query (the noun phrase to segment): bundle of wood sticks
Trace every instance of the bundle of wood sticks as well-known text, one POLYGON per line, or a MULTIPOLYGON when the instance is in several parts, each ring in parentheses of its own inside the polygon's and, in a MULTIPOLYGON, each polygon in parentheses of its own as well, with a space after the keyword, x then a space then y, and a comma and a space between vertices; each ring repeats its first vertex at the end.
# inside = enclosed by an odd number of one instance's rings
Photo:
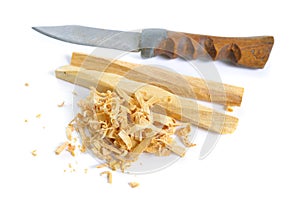
POLYGON ((130 96, 134 93, 142 93, 145 99, 149 99, 154 96, 159 99, 157 105, 164 109, 167 115, 180 121, 187 122, 210 131, 222 134, 234 133, 238 123, 238 118, 217 111, 199 104, 196 100, 211 102, 227 106, 240 106, 242 101, 243 93, 244 89, 240 87, 206 80, 194 77, 183 75, 160 68, 152 66, 131 63, 118 60, 114 60, 78 53, 73 53, 70 64, 59 68, 55 71, 57 78, 88 88, 94 87, 100 92, 118 89, 123 91, 130 96))

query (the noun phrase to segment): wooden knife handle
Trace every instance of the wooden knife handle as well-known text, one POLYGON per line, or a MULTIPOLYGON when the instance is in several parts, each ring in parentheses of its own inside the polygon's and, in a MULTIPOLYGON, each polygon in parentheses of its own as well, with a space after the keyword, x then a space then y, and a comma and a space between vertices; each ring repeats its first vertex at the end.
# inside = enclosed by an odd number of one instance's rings
POLYGON ((263 68, 267 61, 274 43, 274 38, 271 36, 245 37, 222 37, 203 35, 166 31, 166 37, 156 44, 153 52, 153 56, 160 55, 164 55, 170 58, 182 57, 188 59, 195 59, 199 57, 209 57, 213 60, 220 60, 230 62, 233 64, 250 68, 263 68))

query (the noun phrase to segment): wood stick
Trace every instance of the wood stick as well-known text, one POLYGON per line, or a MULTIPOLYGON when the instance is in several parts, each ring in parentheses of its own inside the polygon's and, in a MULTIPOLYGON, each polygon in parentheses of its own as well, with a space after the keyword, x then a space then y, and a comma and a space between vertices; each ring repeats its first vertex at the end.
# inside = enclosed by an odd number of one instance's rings
POLYGON ((228 106, 240 106, 241 104, 244 90, 243 88, 211 81, 206 81, 206 80, 194 77, 181 75, 177 73, 152 66, 137 64, 116 60, 107 59, 74 52, 71 61, 71 65, 76 66, 80 66, 86 69, 112 73, 123 76, 127 78, 135 81, 147 83, 167 90, 174 94, 189 98, 192 98, 225 105, 228 106))
POLYGON ((121 76, 114 74, 105 72, 101 72, 93 70, 88 70, 81 67, 69 66, 64 66, 56 70, 56 77, 58 78, 87 88, 94 87, 100 92, 104 92, 108 90, 113 90, 117 88, 125 92, 129 95, 131 95, 137 92, 143 95, 146 100, 154 96, 159 99, 157 112, 163 113, 178 120, 190 123, 213 132, 221 133, 222 134, 233 133, 236 128, 238 122, 238 118, 220 113, 199 104, 194 100, 181 97, 173 94, 161 88, 144 83, 133 81, 121 76))

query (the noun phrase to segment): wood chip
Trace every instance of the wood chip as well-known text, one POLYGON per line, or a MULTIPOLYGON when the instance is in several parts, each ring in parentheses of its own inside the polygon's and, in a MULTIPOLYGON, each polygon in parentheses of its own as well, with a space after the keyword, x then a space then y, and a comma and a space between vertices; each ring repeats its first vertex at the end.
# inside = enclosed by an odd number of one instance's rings
POLYGON ((72 134, 74 130, 74 128, 72 124, 69 124, 66 128, 66 135, 68 140, 71 141, 72 141, 72 137, 73 139, 72 134))
POLYGON ((97 165, 96 168, 103 168, 108 166, 107 163, 104 163, 97 165))
POLYGON ((105 172, 101 172, 100 175, 102 176, 103 175, 107 175, 107 182, 110 184, 112 184, 112 173, 109 171, 103 171, 105 172))
POLYGON ((65 103, 64 100, 63 102, 57 105, 59 107, 63 107, 65 103))
POLYGON ((55 149, 55 154, 58 155, 64 150, 65 150, 68 145, 68 142, 64 142, 64 143, 57 147, 56 151, 55 149))
POLYGON ((78 145, 78 147, 80 151, 80 152, 85 153, 86 151, 86 147, 83 145, 78 145))
POLYGON ((72 143, 68 143, 67 147, 67 151, 69 151, 72 156, 75 156, 75 152, 76 146, 71 144, 72 143))
POLYGON ((23 84, 27 87, 29 86, 29 83, 27 83, 23 84))
POLYGON ((137 182, 130 182, 128 183, 131 188, 135 188, 139 186, 139 183, 137 182))
POLYGON ((36 118, 40 119, 38 118, 41 118, 41 114, 37 114, 36 117, 36 118))
POLYGON ((32 156, 37 156, 37 150, 34 150, 31 152, 32 156))

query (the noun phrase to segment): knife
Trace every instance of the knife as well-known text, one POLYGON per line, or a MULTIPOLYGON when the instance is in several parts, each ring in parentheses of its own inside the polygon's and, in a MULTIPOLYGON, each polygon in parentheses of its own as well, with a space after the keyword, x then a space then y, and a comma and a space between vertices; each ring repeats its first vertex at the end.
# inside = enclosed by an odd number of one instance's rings
POLYGON ((201 58, 224 61, 239 66, 251 68, 264 68, 265 65, 268 59, 274 43, 274 38, 270 36, 244 37, 221 37, 186 33, 170 31, 163 29, 144 29, 140 32, 129 32, 113 30, 109 30, 89 27, 73 25, 69 25, 65 26, 49 26, 33 27, 33 29, 41 33, 56 39, 76 44, 99 47, 115 49, 132 52, 137 52, 141 51, 141 57, 148 58, 158 55, 162 55, 172 58, 181 57, 185 59, 196 59, 201 58))

